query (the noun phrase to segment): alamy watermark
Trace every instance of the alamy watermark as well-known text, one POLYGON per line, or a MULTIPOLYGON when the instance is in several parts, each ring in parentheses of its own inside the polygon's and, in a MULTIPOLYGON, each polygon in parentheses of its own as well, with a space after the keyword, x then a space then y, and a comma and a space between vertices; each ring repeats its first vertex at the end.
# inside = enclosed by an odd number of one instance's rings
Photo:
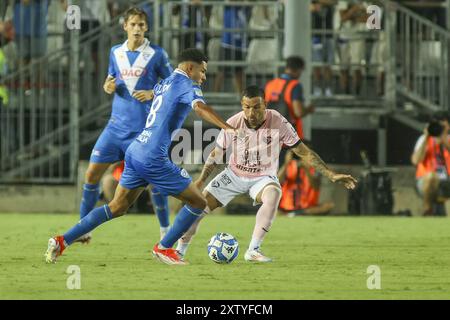
POLYGON ((67 289, 72 290, 77 290, 81 289, 81 270, 79 266, 77 265, 71 265, 67 267, 66 273, 70 275, 67 279, 66 284, 67 289))
POLYGON ((367 288, 370 290, 377 289, 381 289, 381 270, 379 266, 377 265, 369 265, 367 269, 367 274, 371 275, 367 278, 367 288))
POLYGON ((66 16, 66 26, 68 30, 81 30, 81 10, 79 6, 75 5, 71 5, 67 7, 66 16))
POLYGON ((366 11, 369 16, 367 20, 366 25, 369 30, 380 30, 381 28, 381 17, 382 11, 380 7, 376 5, 369 5, 366 11))
MULTIPOLYGON (((216 163, 221 164, 226 163, 230 160, 248 167, 270 167, 273 160, 278 161, 280 151, 282 147, 281 143, 282 137, 279 129, 259 129, 257 134, 247 134, 244 138, 239 138, 235 135, 223 132, 216 128, 211 128, 203 130, 203 121, 194 121, 192 132, 184 128, 177 131, 172 138, 174 145, 170 153, 171 160, 176 164, 203 164, 217 145, 226 149, 224 159, 216 159, 216 163)), ((151 134, 145 131, 137 138, 143 143, 151 143, 151 134)))

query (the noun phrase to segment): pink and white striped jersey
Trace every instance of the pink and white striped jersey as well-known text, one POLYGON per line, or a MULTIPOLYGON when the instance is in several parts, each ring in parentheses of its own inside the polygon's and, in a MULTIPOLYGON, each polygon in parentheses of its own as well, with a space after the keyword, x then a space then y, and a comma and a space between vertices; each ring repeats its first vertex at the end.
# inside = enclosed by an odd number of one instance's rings
POLYGON ((245 137, 241 139, 222 130, 219 135, 216 142, 218 147, 226 150, 227 156, 230 155, 229 160, 229 167, 235 174, 241 177, 252 178, 264 176, 276 176, 279 163, 279 154, 283 145, 291 147, 301 142, 294 127, 276 110, 269 109, 265 111, 265 122, 256 130, 248 128, 245 120, 243 111, 233 116, 227 120, 227 123, 236 128, 244 129, 245 137))

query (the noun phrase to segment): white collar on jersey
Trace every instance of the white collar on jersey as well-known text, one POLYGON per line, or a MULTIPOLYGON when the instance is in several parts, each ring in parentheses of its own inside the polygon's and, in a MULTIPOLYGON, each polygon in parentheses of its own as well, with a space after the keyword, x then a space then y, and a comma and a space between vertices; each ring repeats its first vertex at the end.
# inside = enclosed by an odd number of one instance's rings
MULTIPOLYGON (((146 38, 144 38, 144 43, 139 47, 134 51, 142 52, 150 45, 150 41, 146 38)), ((126 52, 131 51, 128 47, 128 40, 126 40, 122 46, 122 49, 126 52)))
POLYGON ((177 67, 174 71, 174 72, 185 76, 189 78, 189 77, 186 72, 178 68, 177 67))

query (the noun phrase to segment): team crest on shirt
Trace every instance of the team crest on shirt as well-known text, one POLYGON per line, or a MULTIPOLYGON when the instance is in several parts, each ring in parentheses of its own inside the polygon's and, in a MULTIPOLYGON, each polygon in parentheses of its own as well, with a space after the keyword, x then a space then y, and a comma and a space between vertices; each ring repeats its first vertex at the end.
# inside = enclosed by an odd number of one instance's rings
POLYGON ((268 145, 271 144, 272 140, 272 137, 271 136, 267 136, 263 138, 265 143, 268 145))
POLYGON ((219 188, 220 187, 220 183, 217 181, 213 181, 212 183, 212 187, 217 188, 219 188))
POLYGON ((196 95, 201 97, 202 96, 203 96, 202 90, 200 89, 194 89, 194 91, 196 95))
POLYGON ((187 179, 189 178, 189 176, 188 172, 184 169, 182 169, 180 175, 181 173, 181 176, 187 179))
POLYGON ((143 57, 145 61, 149 60, 149 58, 153 55, 144 53, 143 56, 143 57))

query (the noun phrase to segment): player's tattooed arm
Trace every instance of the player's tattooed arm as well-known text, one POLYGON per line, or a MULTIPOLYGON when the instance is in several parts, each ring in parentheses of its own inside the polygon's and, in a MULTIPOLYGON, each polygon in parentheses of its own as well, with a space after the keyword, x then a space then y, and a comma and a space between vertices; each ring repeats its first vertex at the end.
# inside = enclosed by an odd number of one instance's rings
POLYGON ((223 150, 220 148, 216 147, 210 154, 207 160, 206 161, 199 178, 197 179, 196 184, 200 187, 204 184, 209 177, 214 171, 219 164, 221 163, 221 159, 223 158, 223 150))
POLYGON ((331 171, 322 159, 321 159, 319 155, 309 148, 303 143, 301 143, 297 146, 293 150, 304 162, 313 167, 323 175, 328 178, 334 182, 332 179, 335 174, 332 170, 331 171))
POLYGON ((330 169, 328 167, 322 159, 314 151, 307 147, 304 143, 299 143, 293 150, 306 164, 313 167, 324 176, 331 180, 333 182, 337 182, 341 183, 348 189, 354 189, 356 185, 357 180, 350 175, 340 174, 336 173, 330 169))

